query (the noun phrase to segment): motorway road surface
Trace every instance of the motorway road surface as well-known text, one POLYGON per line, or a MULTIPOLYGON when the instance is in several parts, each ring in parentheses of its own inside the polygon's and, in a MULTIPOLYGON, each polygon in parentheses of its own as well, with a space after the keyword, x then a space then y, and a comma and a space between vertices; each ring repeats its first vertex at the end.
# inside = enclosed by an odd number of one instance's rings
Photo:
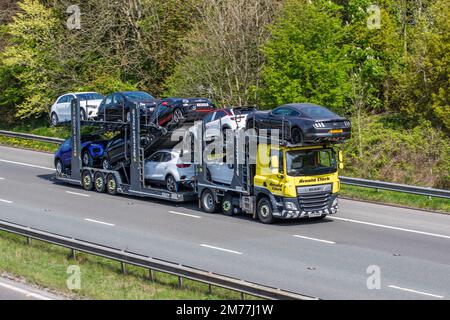
POLYGON ((198 210, 195 203, 176 205, 169 202, 88 192, 79 187, 63 184, 53 180, 53 155, 5 147, 0 147, 0 219, 44 230, 191 266, 324 299, 450 299, 450 215, 446 215, 346 200, 341 200, 339 213, 322 221, 286 221, 271 225, 263 225, 246 216, 229 217, 218 214, 211 215, 198 210))
POLYGON ((23 283, 0 277, 0 300, 57 300, 62 299, 54 295, 47 292, 27 285, 23 283))

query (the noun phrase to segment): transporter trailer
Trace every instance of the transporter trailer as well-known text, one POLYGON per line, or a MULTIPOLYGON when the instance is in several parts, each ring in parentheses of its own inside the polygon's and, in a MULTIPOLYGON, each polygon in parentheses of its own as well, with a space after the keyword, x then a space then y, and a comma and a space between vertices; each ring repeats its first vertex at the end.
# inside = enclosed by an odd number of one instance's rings
POLYGON ((56 174, 56 179, 63 182, 81 186, 86 190, 94 190, 101 193, 106 192, 113 195, 120 194, 161 199, 177 202, 182 202, 196 199, 195 191, 187 191, 171 192, 165 189, 148 186, 145 181, 144 167, 146 154, 161 147, 161 141, 171 144, 177 144, 169 139, 167 130, 147 125, 141 125, 141 117, 138 105, 133 105, 130 111, 130 118, 128 123, 124 122, 88 121, 80 119, 80 103, 78 99, 73 99, 71 106, 71 135, 72 149, 70 174, 56 174), (125 135, 125 154, 127 159, 115 166, 112 170, 90 167, 84 167, 81 160, 81 126, 94 126, 103 132, 123 131, 125 135), (130 142, 128 151, 128 139, 130 142))

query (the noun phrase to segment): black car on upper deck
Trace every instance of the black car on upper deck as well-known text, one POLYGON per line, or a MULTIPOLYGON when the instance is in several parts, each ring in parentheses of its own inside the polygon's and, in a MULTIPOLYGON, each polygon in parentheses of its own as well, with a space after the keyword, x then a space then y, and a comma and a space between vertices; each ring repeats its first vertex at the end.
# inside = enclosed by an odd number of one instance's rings
POLYGON ((113 121, 130 122, 130 115, 131 105, 136 104, 139 106, 140 112, 142 117, 146 117, 150 120, 153 113, 158 102, 152 95, 142 91, 128 91, 124 92, 115 92, 105 97, 98 108, 98 114, 97 116, 99 121, 113 121))
POLYGON ((216 107, 208 98, 167 98, 162 100, 158 103, 154 113, 153 113, 151 122, 155 124, 163 127, 170 123, 177 123, 184 119, 186 121, 192 121, 201 120, 208 113, 216 109, 216 107))
POLYGON ((332 142, 337 142, 342 141, 351 137, 351 122, 347 119, 336 114, 325 107, 309 103, 293 103, 280 106, 271 111, 260 111, 250 114, 247 118, 246 128, 250 128, 271 130, 278 129, 284 138, 294 144, 332 142))

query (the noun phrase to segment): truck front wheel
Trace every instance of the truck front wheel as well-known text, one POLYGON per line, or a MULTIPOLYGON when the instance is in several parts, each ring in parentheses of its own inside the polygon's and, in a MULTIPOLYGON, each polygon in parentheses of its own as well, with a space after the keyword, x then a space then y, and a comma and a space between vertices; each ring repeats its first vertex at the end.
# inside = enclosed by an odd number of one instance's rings
POLYGON ((213 193, 208 189, 206 189, 202 194, 201 198, 201 202, 202 208, 205 212, 210 213, 216 213, 218 208, 218 206, 215 200, 213 193))
POLYGON ((259 200, 257 208, 257 214, 260 221, 265 224, 269 224, 273 222, 273 209, 271 203, 267 198, 264 197, 259 200))

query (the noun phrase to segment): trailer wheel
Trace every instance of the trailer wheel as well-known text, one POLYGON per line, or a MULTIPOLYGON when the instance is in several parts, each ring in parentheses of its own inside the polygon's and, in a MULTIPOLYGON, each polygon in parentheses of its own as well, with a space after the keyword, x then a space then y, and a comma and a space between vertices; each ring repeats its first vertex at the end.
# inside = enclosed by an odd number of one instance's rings
POLYGON ((233 216, 234 214, 233 198, 232 195, 228 194, 223 198, 222 205, 221 204, 223 214, 227 215, 228 216, 233 216))
POLYGON ((107 192, 112 195, 116 195, 117 193, 117 181, 114 175, 112 174, 108 174, 106 181, 106 184, 107 192))
POLYGON ((100 172, 96 172, 94 176, 94 183, 95 189, 96 191, 101 193, 105 192, 106 187, 105 184, 105 180, 104 175, 100 172))
POLYGON ((85 190, 90 191, 92 190, 94 185, 93 184, 92 176, 91 174, 88 170, 84 170, 82 173, 82 185, 85 190))
POLYGON ((264 197, 259 200, 257 210, 257 214, 260 221, 265 224, 269 224, 273 222, 273 209, 271 203, 267 198, 264 197))
POLYGON ((215 200, 213 193, 208 189, 207 189, 203 191, 201 198, 201 202, 202 208, 205 212, 210 213, 216 213, 218 208, 218 206, 215 200))

